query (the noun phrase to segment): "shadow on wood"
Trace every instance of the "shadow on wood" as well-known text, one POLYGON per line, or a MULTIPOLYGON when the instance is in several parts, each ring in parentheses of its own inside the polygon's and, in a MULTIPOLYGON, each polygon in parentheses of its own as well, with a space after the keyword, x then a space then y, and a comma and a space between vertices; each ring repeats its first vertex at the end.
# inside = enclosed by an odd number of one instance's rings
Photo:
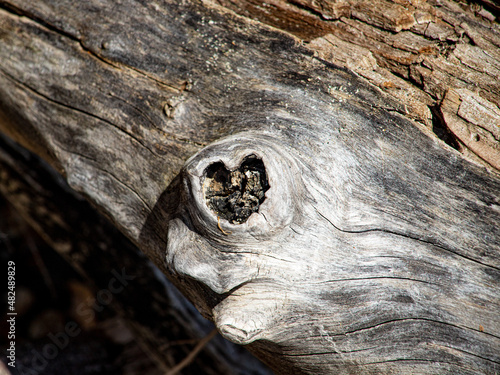
POLYGON ((491 12, 446 0, 405 4, 380 0, 372 6, 363 1, 274 1, 264 3, 222 1, 96 2, 1 0, 0 7, 1 42, 0 95, 0 130, 48 160, 67 180, 71 187, 85 196, 166 273, 225 337, 247 346, 280 373, 327 373, 469 374, 498 372, 500 347, 499 296, 499 228, 498 127, 499 83, 498 24, 491 12), (246 184, 265 181, 251 174, 264 168, 269 189, 252 204, 246 184), (216 169, 220 203, 206 206, 216 169), (458 151, 447 147, 432 131, 433 123, 447 133, 458 151), (308 30, 300 32, 282 17, 306 20, 308 30), (263 161, 257 170, 240 165, 248 158, 263 161), (254 204, 246 220, 238 213, 254 204), (471 164, 464 156, 483 164, 471 164))

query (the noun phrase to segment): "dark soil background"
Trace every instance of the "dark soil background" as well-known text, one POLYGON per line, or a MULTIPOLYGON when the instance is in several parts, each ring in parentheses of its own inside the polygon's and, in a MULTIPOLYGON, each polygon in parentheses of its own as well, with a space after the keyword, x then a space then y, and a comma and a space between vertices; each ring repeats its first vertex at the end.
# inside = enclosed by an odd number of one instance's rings
MULTIPOLYGON (((1 353, 0 374, 45 374, 49 375, 65 374, 120 374, 147 373, 151 366, 146 356, 134 343, 134 336, 113 312, 105 308, 90 319, 76 312, 76 307, 83 302, 90 303, 96 294, 86 284, 84 279, 57 253, 42 240, 4 198, 0 196, 0 255, 3 265, 7 270, 7 261, 14 261, 16 269, 16 298, 15 309, 17 313, 15 326, 16 368, 7 367, 6 351, 8 347, 7 335, 9 327, 6 319, 0 320, 0 341, 1 353), (63 337, 66 325, 71 322, 77 322, 79 329, 78 334, 66 341, 63 337)), ((2 315, 6 317, 7 307, 7 279, 2 286, 2 315)))

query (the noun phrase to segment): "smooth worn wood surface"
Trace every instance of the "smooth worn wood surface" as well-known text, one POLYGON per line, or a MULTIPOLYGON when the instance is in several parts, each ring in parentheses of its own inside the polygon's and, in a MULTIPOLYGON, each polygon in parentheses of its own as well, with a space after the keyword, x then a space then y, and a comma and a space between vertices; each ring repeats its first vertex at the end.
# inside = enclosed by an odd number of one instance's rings
MULTIPOLYGON (((95 322, 92 317, 95 313, 110 310, 122 319, 135 336, 133 340, 141 351, 132 357, 128 346, 121 354, 117 364, 128 375, 144 374, 146 370, 148 375, 164 375, 180 365, 192 352, 198 341, 203 341, 213 328, 173 286, 166 278, 132 243, 65 184, 64 180, 45 163, 34 155, 0 135, 0 193, 15 205, 16 209, 44 239, 49 244, 76 268, 87 281, 91 301, 75 303, 76 329, 80 332, 95 322)), ((183 365, 182 374, 265 374, 272 373, 245 350, 221 338, 214 338, 205 344, 203 350, 195 355, 188 367, 183 365)), ((51 374, 60 371, 65 374, 64 359, 73 364, 72 375, 96 373, 96 365, 76 370, 88 359, 91 348, 84 350, 73 345, 83 345, 77 337, 68 348, 63 345, 56 361, 49 361, 44 367, 42 362, 34 362, 30 344, 36 345, 38 353, 44 353, 44 342, 32 343, 17 341, 16 368, 6 367, 14 374, 51 374), (71 352, 77 349, 81 358, 71 352)), ((51 332, 57 336, 60 332, 51 332)))
POLYGON ((84 194, 153 260, 226 338, 246 346, 279 374, 493 374, 500 371, 500 180, 498 176, 498 25, 488 8, 471 9, 449 1, 403 4, 399 2, 265 2, 135 2, 0 1, 0 130, 45 158, 63 174, 72 188, 84 194), (483 165, 467 161, 464 157, 477 157, 483 165), (293 29, 300 19, 309 24, 293 29), (242 211, 259 207, 249 216, 242 211))

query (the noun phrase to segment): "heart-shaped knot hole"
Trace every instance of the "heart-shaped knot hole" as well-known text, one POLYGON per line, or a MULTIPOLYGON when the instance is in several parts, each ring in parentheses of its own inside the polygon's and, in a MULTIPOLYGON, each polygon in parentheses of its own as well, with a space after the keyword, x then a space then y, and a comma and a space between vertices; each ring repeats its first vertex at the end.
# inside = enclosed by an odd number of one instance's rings
POLYGON ((245 222, 253 212, 258 212, 260 205, 264 202, 266 191, 270 188, 266 174, 264 163, 254 155, 250 155, 245 158, 239 168, 230 172, 222 162, 217 162, 208 166, 205 171, 205 177, 203 185, 203 192, 207 205, 219 218, 223 218, 233 224, 240 224, 245 222))

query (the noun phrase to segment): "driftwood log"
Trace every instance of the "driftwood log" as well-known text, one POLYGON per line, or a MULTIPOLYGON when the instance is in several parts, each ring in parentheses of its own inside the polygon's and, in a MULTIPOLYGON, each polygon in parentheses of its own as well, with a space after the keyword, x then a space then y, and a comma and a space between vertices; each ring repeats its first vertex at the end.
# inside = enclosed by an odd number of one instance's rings
POLYGON ((245 345, 279 374, 497 374, 500 370, 500 145, 500 36, 496 3, 465 4, 448 1, 268 1, 171 1, 137 3, 130 1, 0 1, 0 130, 42 157, 63 174, 72 188, 83 194, 114 222, 230 340, 245 345))

